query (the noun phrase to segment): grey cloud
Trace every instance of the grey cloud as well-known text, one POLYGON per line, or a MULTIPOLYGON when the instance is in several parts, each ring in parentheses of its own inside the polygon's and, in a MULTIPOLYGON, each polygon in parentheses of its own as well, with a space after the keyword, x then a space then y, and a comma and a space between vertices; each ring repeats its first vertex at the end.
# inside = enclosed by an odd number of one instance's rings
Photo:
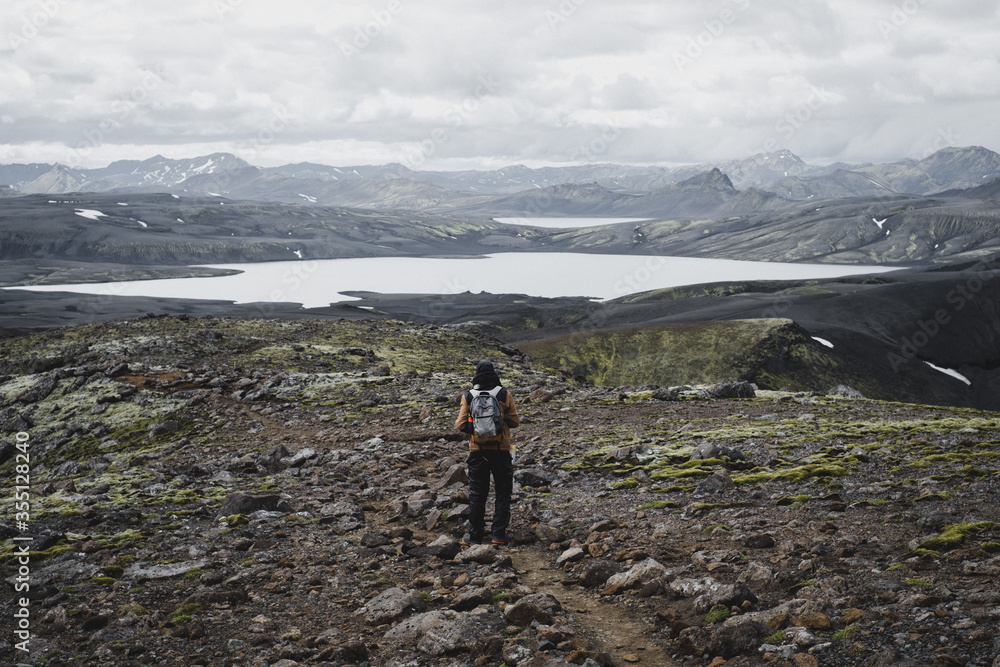
MULTIPOLYGON (((580 149, 614 124, 616 137, 595 159, 624 162, 697 161, 744 155, 775 142, 813 160, 896 159, 935 143, 938 129, 950 126, 965 142, 1000 147, 1000 130, 992 120, 1000 93, 995 1, 966 0, 943 5, 922 0, 816 2, 733 0, 681 4, 634 0, 615 4, 584 0, 539 1, 517 0, 493 6, 450 0, 430 4, 401 0, 375 0, 368 4, 300 0, 282 5, 228 1, 172 4, 88 0, 86 7, 67 3, 33 38, 11 50, 8 38, 0 73, 0 159, 37 150, 53 155, 87 136, 101 139, 92 159, 144 145, 177 146, 178 157, 209 145, 220 151, 246 145, 277 113, 288 120, 267 148, 268 160, 295 161, 306 150, 339 165, 412 153, 440 127, 448 138, 434 143, 428 165, 505 159, 556 163, 580 158, 580 149), (829 97, 819 105, 809 105, 816 89, 829 97), (151 71, 162 79, 148 86, 151 71), (691 61, 679 66, 677 53, 691 61)), ((38 8, 36 1, 10 0, 14 22, 38 8)))

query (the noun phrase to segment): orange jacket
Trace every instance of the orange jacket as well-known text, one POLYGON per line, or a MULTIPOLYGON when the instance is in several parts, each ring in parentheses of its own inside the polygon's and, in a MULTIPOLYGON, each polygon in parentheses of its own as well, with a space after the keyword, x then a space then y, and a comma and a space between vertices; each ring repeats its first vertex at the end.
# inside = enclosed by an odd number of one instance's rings
MULTIPOLYGON (((510 451, 511 447, 511 436, 510 429, 519 426, 520 420, 511 390, 504 390, 505 398, 500 403, 503 419, 503 427, 498 447, 491 443, 486 444, 482 449, 510 451)), ((480 451, 480 445, 475 435, 471 431, 470 409, 467 400, 467 392, 462 392, 459 414, 455 423, 457 430, 470 434, 469 451, 480 451)))

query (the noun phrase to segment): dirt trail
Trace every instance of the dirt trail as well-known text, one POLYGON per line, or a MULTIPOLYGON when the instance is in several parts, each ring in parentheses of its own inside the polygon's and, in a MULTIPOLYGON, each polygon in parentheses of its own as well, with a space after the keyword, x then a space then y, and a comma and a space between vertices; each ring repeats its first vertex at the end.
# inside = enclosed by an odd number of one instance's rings
POLYGON ((576 623, 594 645, 611 656, 616 667, 624 667, 631 664, 650 667, 678 667, 679 663, 671 658, 651 637, 652 627, 627 609, 620 606, 603 602, 592 593, 575 586, 565 586, 560 582, 559 569, 553 566, 550 557, 531 547, 519 547, 511 550, 511 557, 521 582, 536 591, 549 593, 559 600, 566 612, 573 615, 576 623))

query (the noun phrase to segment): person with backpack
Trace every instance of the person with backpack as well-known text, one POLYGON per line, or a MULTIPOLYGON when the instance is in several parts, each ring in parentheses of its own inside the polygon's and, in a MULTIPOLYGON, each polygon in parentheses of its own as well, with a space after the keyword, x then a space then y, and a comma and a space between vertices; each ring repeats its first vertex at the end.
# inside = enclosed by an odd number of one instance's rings
POLYGON ((497 545, 509 544, 511 537, 507 532, 510 521, 510 509, 513 486, 513 466, 510 429, 519 426, 520 420, 512 394, 503 386, 492 362, 487 359, 477 362, 472 389, 462 394, 456 428, 469 435, 469 455, 467 460, 469 483, 470 527, 462 542, 464 546, 482 543, 485 537, 485 514, 491 475, 494 483, 494 512, 491 524, 492 544, 497 545))

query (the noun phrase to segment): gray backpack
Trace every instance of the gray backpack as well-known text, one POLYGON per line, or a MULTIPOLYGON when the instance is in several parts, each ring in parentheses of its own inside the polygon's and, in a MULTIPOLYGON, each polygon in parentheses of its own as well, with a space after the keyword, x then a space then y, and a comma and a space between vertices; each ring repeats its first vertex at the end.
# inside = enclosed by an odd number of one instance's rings
POLYGON ((497 386, 490 390, 480 390, 474 389, 467 392, 467 399, 474 433, 478 441, 499 440, 502 434, 503 426, 503 416, 501 406, 498 398, 503 387, 497 386))

